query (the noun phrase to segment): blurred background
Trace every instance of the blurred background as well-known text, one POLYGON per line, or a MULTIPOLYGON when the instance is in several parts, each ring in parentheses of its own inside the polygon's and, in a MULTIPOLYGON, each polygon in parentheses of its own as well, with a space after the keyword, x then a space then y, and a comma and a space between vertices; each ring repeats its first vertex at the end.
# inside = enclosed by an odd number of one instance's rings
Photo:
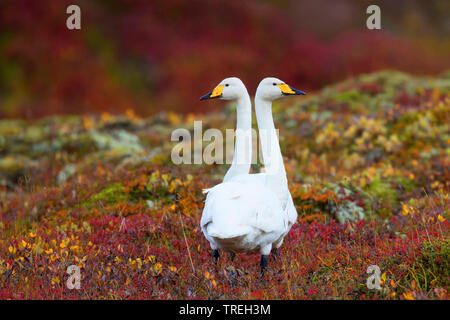
POLYGON ((184 113, 209 111, 213 108, 221 108, 220 104, 199 103, 197 99, 225 77, 236 76, 243 79, 252 95, 262 77, 276 76, 305 91, 316 90, 328 84, 359 74, 381 69, 396 69, 415 74, 439 74, 450 67, 450 0, 398 0, 394 1, 318 0, 311 1, 277 0, 258 1, 254 0, 114 0, 110 1, 74 0, 69 1, 41 0, 1 0, 0 5, 0 117, 36 118, 52 114, 78 114, 103 112, 120 113, 130 110, 144 116, 164 110, 184 113), (381 8, 381 30, 366 30, 366 7, 371 4, 378 4, 381 8), (81 30, 67 30, 66 25, 66 7, 75 3, 81 7, 81 30))

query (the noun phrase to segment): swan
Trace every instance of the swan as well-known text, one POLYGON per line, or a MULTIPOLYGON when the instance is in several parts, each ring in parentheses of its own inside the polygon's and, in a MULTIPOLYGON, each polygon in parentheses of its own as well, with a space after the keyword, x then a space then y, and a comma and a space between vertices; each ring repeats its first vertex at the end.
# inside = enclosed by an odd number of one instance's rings
MULTIPOLYGON (((273 247, 277 250, 298 216, 287 188, 287 180, 277 139, 260 139, 267 173, 248 174, 251 162, 251 142, 246 144, 251 136, 245 134, 246 130, 251 131, 251 102, 243 82, 236 78, 226 78, 214 90, 201 98, 201 100, 218 98, 225 100, 236 100, 237 124, 235 152, 232 165, 225 176, 223 182, 209 189, 203 190, 207 195, 200 223, 202 231, 209 242, 213 253, 214 263, 219 257, 219 249, 233 253, 259 251, 261 255, 260 267, 262 276, 268 264, 268 257, 273 247)), ((272 93, 273 88, 267 86, 265 78, 258 88, 254 103, 258 103, 257 117, 260 134, 270 131, 270 136, 275 133, 271 110, 272 101, 285 95, 292 94, 305 94, 294 89, 277 80, 279 85, 277 94, 272 93)))
POLYGON ((282 216, 287 217, 287 226, 277 241, 273 243, 274 255, 278 256, 278 251, 283 242, 284 238, 296 221, 298 215, 292 197, 288 188, 287 178, 282 155, 272 115, 272 101, 292 95, 305 95, 305 92, 295 89, 285 83, 279 79, 273 77, 269 77, 262 80, 258 86, 255 96, 255 110, 260 139, 261 149, 265 172, 261 174, 264 181, 265 186, 271 190, 277 197, 281 205, 282 211, 278 213, 282 216))
MULTIPOLYGON (((230 182, 238 176, 248 174, 250 169, 252 152, 251 138, 248 134, 251 129, 251 101, 247 90, 241 79, 234 77, 223 79, 211 92, 199 98, 200 100, 215 99, 236 101, 236 112, 237 114, 235 140, 235 149, 231 166, 223 178, 223 183, 230 182)), ((219 205, 221 198, 229 196, 234 191, 226 189, 229 185, 222 186, 219 184, 212 188, 203 190, 207 196, 205 202, 205 207, 202 214, 201 223, 201 228, 213 251, 212 252, 214 262, 217 262, 219 255, 219 250, 220 244, 213 239, 215 235, 214 231, 215 226, 220 225, 222 219, 227 217, 226 211, 221 218, 218 213, 214 211, 214 206, 219 205)), ((228 226, 226 223, 224 229, 228 226)))
POLYGON ((213 99, 230 100, 236 102, 236 109, 237 117, 235 137, 235 150, 231 166, 225 175, 223 181, 228 181, 237 176, 245 174, 248 174, 251 166, 252 149, 251 140, 251 124, 252 120, 251 107, 251 101, 247 90, 243 82, 238 77, 231 77, 225 79, 214 88, 214 90, 201 97, 200 100, 213 99))

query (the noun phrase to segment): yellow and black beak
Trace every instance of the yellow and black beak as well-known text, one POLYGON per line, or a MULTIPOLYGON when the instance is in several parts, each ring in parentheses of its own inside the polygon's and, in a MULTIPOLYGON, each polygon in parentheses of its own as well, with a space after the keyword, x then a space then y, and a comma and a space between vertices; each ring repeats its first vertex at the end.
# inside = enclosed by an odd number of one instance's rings
POLYGON ((222 97, 222 93, 225 86, 226 85, 218 85, 214 90, 205 95, 200 98, 200 100, 213 99, 222 97))
POLYGON ((295 89, 286 84, 278 84, 277 86, 279 87, 282 92, 283 95, 306 95, 306 93, 302 91, 295 89))

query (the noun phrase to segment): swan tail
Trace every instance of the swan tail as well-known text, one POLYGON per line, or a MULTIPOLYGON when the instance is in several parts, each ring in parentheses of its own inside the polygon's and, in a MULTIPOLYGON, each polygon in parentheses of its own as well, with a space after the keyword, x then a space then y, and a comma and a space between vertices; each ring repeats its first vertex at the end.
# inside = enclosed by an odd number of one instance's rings
POLYGON ((223 228, 219 228, 213 223, 211 223, 205 227, 206 231, 209 236, 213 238, 219 239, 221 240, 232 239, 244 236, 249 233, 248 227, 244 227, 236 229, 236 228, 232 230, 223 228))

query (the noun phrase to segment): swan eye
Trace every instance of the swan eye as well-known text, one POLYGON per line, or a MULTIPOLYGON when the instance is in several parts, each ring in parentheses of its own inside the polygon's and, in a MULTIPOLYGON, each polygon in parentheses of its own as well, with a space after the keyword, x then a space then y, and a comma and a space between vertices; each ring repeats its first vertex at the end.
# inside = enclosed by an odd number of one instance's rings
POLYGON ((276 86, 276 83, 273 83, 273 86, 276 86))
POLYGON ((225 84, 226 87, 230 86, 228 85, 230 84, 225 84))

